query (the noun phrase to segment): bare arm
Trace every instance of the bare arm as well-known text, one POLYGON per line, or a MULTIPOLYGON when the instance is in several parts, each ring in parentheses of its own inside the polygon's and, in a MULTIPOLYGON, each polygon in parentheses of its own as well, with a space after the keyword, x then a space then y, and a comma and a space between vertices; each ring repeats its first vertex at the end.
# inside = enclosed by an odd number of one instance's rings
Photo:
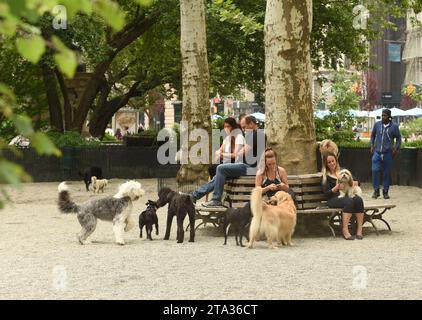
POLYGON ((287 173, 285 169, 281 167, 278 167, 279 177, 280 175, 281 182, 278 186, 279 190, 284 190, 282 191, 288 192, 289 188, 287 177, 287 173))

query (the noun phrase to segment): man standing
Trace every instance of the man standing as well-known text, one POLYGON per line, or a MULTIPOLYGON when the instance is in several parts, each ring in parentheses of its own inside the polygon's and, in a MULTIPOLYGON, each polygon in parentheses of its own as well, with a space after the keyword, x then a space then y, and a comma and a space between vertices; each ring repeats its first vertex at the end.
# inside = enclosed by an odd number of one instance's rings
POLYGON ((401 143, 401 134, 398 125, 392 122, 391 110, 385 108, 382 112, 382 120, 377 122, 372 130, 371 139, 372 167, 372 171, 374 192, 372 198, 376 199, 380 196, 379 187, 379 175, 381 170, 383 173, 383 196, 385 200, 390 198, 388 194, 390 181, 390 172, 393 162, 393 158, 399 150, 401 143))

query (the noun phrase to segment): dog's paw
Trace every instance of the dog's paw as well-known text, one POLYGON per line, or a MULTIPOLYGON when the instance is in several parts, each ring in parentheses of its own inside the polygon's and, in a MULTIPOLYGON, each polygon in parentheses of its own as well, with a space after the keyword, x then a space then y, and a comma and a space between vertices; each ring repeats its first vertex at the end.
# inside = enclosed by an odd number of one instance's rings
POLYGON ((115 243, 119 245, 121 246, 124 246, 125 244, 125 242, 123 241, 119 241, 115 243))

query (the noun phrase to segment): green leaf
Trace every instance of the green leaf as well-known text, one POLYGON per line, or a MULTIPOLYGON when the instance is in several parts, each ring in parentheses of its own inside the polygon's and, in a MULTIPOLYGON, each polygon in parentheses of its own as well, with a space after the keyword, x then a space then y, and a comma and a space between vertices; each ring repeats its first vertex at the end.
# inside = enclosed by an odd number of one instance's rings
POLYGON ((22 178, 27 178, 27 176, 21 166, 5 160, 1 160, 0 163, 0 183, 12 184, 15 185, 20 184, 22 178))
POLYGON ((64 53, 54 54, 54 58, 58 66, 60 71, 69 78, 73 78, 74 75, 77 67, 77 59, 75 53, 69 50, 68 52, 64 53))
POLYGON ((52 36, 52 41, 56 49, 60 53, 54 54, 54 58, 61 72, 69 78, 73 78, 75 72, 77 67, 77 59, 76 55, 72 50, 68 49, 58 37, 52 36))
POLYGON ((66 7, 67 11, 68 19, 72 19, 76 14, 78 12, 82 12, 88 15, 92 14, 92 1, 88 0, 61 0, 60 3, 66 7))
POLYGON ((124 13, 120 9, 117 3, 113 2, 109 0, 97 0, 94 4, 95 11, 104 19, 106 23, 112 27, 116 32, 122 29, 125 23, 125 17, 124 13))
POLYGON ((29 117, 22 115, 12 115, 12 120, 16 128, 19 132, 20 133, 25 136, 29 136, 33 134, 34 132, 32 125, 31 119, 29 117))
POLYGON ((30 38, 26 39, 22 38, 18 38, 16 41, 16 45, 19 53, 25 58, 34 64, 38 63, 45 51, 45 44, 44 40, 41 36, 35 35, 30 38))
POLYGON ((48 136, 43 133, 37 132, 31 138, 31 140, 32 144, 39 154, 50 155, 61 156, 61 151, 55 147, 55 146, 52 142, 48 137, 48 136))
POLYGON ((142 6, 147 7, 152 5, 154 1, 155 0, 136 0, 137 3, 142 6))

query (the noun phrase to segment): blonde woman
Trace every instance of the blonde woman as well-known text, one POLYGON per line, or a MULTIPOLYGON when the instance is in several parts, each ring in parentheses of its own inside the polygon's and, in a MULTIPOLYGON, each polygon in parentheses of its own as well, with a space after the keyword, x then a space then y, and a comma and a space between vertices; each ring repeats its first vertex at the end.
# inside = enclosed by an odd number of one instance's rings
POLYGON ((275 151, 270 148, 266 148, 261 159, 256 176, 255 186, 262 187, 262 191, 268 198, 274 195, 279 191, 284 191, 289 193, 292 197, 296 204, 295 194, 289 187, 287 179, 287 174, 286 170, 282 167, 277 165, 277 155, 275 151))
MULTIPOLYGON (((346 197, 339 198, 339 191, 343 189, 343 185, 337 183, 338 175, 340 171, 340 166, 337 158, 335 154, 330 152, 326 152, 323 155, 322 176, 323 174, 322 184, 323 190, 326 197, 328 207, 337 208, 343 208, 342 219, 342 232, 345 240, 353 240, 356 238, 350 234, 348 227, 351 218, 354 213, 356 216, 357 226, 356 239, 361 240, 363 239, 362 233, 364 216, 364 204, 362 198, 358 196, 352 198, 346 197)), ((358 184, 358 182, 354 180, 354 184, 358 184)))

